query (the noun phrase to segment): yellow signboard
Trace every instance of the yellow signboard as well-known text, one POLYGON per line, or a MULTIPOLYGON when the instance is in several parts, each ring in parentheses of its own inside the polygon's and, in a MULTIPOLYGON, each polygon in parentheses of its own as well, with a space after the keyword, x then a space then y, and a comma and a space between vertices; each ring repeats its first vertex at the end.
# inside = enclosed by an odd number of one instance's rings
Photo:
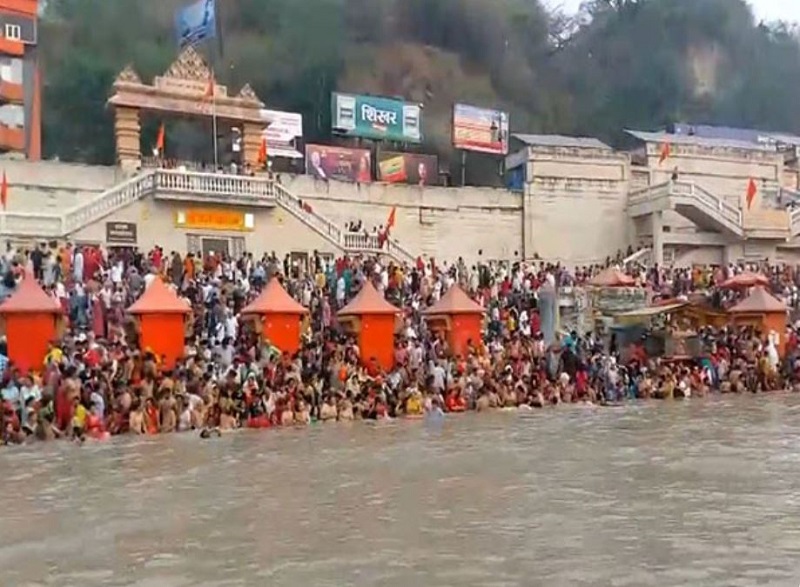
POLYGON ((175 221, 176 226, 180 228, 212 230, 231 231, 254 231, 254 214, 224 209, 191 208, 193 209, 180 210, 176 212, 175 221))

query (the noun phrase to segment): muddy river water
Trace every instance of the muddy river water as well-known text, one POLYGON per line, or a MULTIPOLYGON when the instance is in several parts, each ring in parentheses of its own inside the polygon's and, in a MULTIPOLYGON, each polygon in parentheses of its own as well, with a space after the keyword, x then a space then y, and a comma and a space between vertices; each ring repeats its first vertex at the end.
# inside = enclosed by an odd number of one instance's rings
POLYGON ((79 447, 66 442, 0 451, 0 586, 257 587, 600 586, 629 586, 800 586, 800 396, 716 398, 702 401, 640 404, 608 409, 564 408, 533 413, 451 416, 439 427, 416 422, 313 426, 309 429, 232 433, 219 439, 201 440, 195 435, 119 440, 79 447))

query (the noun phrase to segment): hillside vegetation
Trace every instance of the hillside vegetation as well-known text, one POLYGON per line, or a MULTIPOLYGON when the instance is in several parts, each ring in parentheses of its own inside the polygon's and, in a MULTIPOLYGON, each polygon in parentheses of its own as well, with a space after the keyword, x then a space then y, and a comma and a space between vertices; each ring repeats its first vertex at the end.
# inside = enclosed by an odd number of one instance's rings
MULTIPOLYGON (((450 157, 450 106, 456 101, 510 110, 513 132, 585 134, 616 142, 623 127, 655 128, 678 120, 800 132, 795 105, 800 92, 800 46, 792 29, 781 23, 757 23, 744 0, 596 0, 587 2, 577 18, 549 12, 536 0, 218 0, 223 32, 222 52, 216 67, 220 82, 236 88, 248 81, 269 107, 303 112, 307 140, 328 139, 330 124, 330 93, 335 90, 402 96, 425 104, 425 149, 450 157)), ((175 8, 188 0, 48 0, 40 32, 45 85, 44 126, 46 156, 96 163, 113 162, 113 123, 105 104, 115 75, 128 62, 146 79, 161 73, 176 57, 173 22, 175 8)), ((155 123, 149 120, 145 132, 154 133, 155 123)), ((212 42, 204 50, 219 49, 212 42)))

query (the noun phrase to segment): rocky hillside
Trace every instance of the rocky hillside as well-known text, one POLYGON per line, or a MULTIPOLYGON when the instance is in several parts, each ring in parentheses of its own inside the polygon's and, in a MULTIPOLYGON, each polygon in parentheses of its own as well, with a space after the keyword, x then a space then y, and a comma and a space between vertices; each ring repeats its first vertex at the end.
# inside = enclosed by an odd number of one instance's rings
MULTIPOLYGON (((800 47, 792 30, 780 23, 756 23, 744 0, 592 0, 576 18, 546 11, 538 0, 223 0, 219 3, 223 33, 221 47, 211 43, 207 51, 223 51, 217 58, 220 81, 236 87, 248 81, 270 107, 300 111, 305 115, 307 138, 324 139, 330 135, 330 91, 339 90, 404 96, 425 104, 426 148, 449 157, 450 107, 455 100, 510 110, 513 131, 590 134, 614 142, 624 127, 654 128, 678 119, 800 132, 800 121, 793 108, 800 91, 800 47)), ((115 73, 129 61, 146 77, 161 73, 176 55, 172 23, 175 8, 187 0, 48 0, 40 33, 45 71, 45 148, 47 155, 72 160, 107 163, 113 159, 113 132, 105 101, 115 73)), ((155 133, 156 121, 147 121, 146 132, 155 133)))

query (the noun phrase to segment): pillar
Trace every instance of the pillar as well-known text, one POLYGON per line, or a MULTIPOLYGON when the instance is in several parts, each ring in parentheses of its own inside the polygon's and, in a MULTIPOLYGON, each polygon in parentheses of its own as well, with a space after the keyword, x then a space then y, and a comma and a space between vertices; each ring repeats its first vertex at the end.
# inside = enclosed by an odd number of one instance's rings
POLYGON ((119 165, 124 171, 128 172, 136 170, 141 164, 141 150, 140 139, 141 129, 139 112, 139 108, 123 107, 117 107, 115 110, 115 133, 117 157, 117 161, 119 165))
POLYGON ((743 244, 737 243, 735 244, 724 245, 723 249, 722 262, 725 264, 735 264, 744 258, 743 244))
POLYGON ((245 162, 250 164, 253 168, 257 168, 259 164, 258 159, 259 152, 261 145, 262 135, 265 125, 251 122, 244 122, 242 130, 243 156, 245 162))
POLYGON ((652 226, 652 254, 653 262, 661 266, 664 262, 664 248, 663 211, 656 211, 651 214, 652 226))
POLYGON ((535 249, 535 242, 533 226, 534 222, 534 203, 533 184, 527 182, 527 174, 523 188, 522 205, 522 233, 523 237, 522 258, 527 259, 533 258, 537 251, 535 249))

